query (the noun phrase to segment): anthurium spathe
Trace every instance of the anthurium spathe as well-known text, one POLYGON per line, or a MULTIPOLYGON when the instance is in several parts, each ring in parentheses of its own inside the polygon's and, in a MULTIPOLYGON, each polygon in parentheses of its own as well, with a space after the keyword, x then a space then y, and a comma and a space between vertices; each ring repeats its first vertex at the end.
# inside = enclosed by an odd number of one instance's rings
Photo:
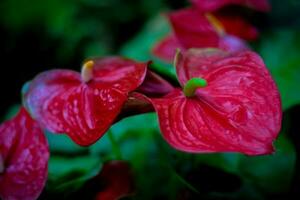
POLYGON ((272 143, 280 131, 282 114, 280 97, 276 86, 262 60, 258 55, 250 51, 246 51, 238 53, 230 53, 214 49, 198 50, 192 49, 184 53, 178 55, 176 61, 176 66, 178 78, 181 84, 182 88, 178 88, 163 98, 152 99, 152 102, 158 114, 160 126, 163 136, 170 145, 179 150, 189 152, 238 152, 250 155, 268 154, 273 152, 273 148, 272 143))
POLYGON ((215 11, 227 5, 237 5, 246 6, 252 9, 254 9, 260 11, 265 12, 270 10, 270 5, 268 1, 269 0, 191 0, 192 3, 196 5, 199 10, 205 12, 210 12, 215 11))
POLYGON ((67 133, 78 145, 89 145, 97 141, 107 130, 112 124, 120 112, 127 99, 129 93, 141 85, 146 74, 147 68, 147 63, 139 63, 132 60, 119 57, 106 57, 108 58, 89 60, 83 66, 81 74, 77 72, 69 70, 53 70, 41 73, 31 81, 28 89, 24 95, 24 102, 27 108, 35 119, 39 121, 44 128, 56 133, 67 133))
POLYGON ((247 41, 253 41, 257 39, 259 35, 257 28, 247 21, 247 17, 242 14, 238 8, 233 7, 233 5, 239 5, 244 7, 248 7, 253 10, 264 11, 264 12, 269 11, 271 6, 267 0, 219 0, 213 1, 191 0, 192 4, 196 7, 199 12, 211 15, 217 19, 227 34, 233 35, 247 41))
POLYGON ((7 121, 0 125, 0 197, 4 200, 30 200, 37 199, 45 184, 47 177, 47 171, 49 152, 47 141, 38 123, 33 120, 24 108, 21 108, 17 116, 12 119, 7 121))
POLYGON ((212 15, 217 18, 224 28, 224 29, 228 34, 233 35, 247 41, 255 41, 259 36, 259 32, 256 27, 249 23, 241 16, 232 14, 233 13, 221 12, 216 12, 218 13, 213 13, 212 15))
POLYGON ((158 57, 164 60, 169 61, 173 60, 175 53, 176 48, 180 48, 182 51, 186 50, 190 48, 205 48, 209 47, 220 48, 226 51, 235 52, 243 50, 248 49, 247 43, 241 39, 236 36, 228 34, 224 28, 221 22, 215 16, 210 13, 206 13, 200 12, 194 7, 183 9, 170 13, 168 16, 171 25, 174 32, 174 34, 171 34, 162 39, 153 49, 153 54, 158 57))

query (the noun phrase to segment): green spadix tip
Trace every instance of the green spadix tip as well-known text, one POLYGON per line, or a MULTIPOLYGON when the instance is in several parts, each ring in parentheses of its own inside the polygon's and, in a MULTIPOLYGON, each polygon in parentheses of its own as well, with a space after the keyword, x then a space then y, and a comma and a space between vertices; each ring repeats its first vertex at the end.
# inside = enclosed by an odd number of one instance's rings
POLYGON ((193 97, 195 94, 196 89, 201 88, 207 86, 207 81, 205 79, 199 78, 193 78, 189 80, 188 80, 185 85, 183 90, 185 95, 185 96, 189 97, 193 97))

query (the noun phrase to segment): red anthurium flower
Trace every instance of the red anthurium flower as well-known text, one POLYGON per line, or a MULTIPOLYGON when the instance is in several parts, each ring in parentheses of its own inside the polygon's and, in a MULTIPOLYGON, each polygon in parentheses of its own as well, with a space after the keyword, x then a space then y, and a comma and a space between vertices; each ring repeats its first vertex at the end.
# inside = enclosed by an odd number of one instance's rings
POLYGON ((220 23, 227 34, 230 34, 238 37, 242 39, 252 41, 257 39, 259 34, 257 29, 246 20, 244 16, 240 16, 241 13, 230 8, 225 6, 237 4, 243 6, 247 6, 255 10, 267 11, 271 8, 267 0, 218 0, 214 1, 190 0, 196 8, 197 8, 198 12, 205 13, 212 15, 217 18, 220 23))
POLYGON ((134 90, 142 84, 147 70, 147 63, 138 63, 131 60, 118 57, 110 57, 106 58, 91 60, 84 64, 81 74, 70 70, 52 70, 40 74, 30 83, 28 91, 24 94, 24 101, 26 106, 34 118, 39 121, 44 128, 56 133, 67 133, 78 145, 89 145, 95 142, 104 134, 114 121, 120 112, 128 97, 128 93, 134 90))
POLYGON ((153 52, 154 55, 164 60, 169 61, 173 60, 175 54, 176 48, 180 48, 183 51, 190 48, 204 48, 209 47, 220 48, 227 51, 234 52, 249 49, 245 42, 237 37, 227 34, 226 31, 220 21, 212 14, 199 12, 197 9, 192 7, 192 8, 183 9, 169 14, 169 20, 172 26, 175 36, 170 35, 165 38, 154 47, 153 52))
POLYGON ((160 126, 163 136, 170 145, 179 150, 189 152, 238 152, 250 155, 270 154, 273 150, 272 143, 280 131, 282 115, 280 97, 276 86, 264 64, 260 57, 255 53, 248 51, 237 53, 230 53, 215 49, 199 50, 192 49, 182 54, 178 54, 176 61, 177 74, 183 89, 178 88, 169 94, 162 98, 151 99, 158 114, 160 126))
POLYGON ((179 48, 183 51, 190 48, 205 48, 210 47, 219 48, 226 51, 235 52, 248 49, 248 47, 243 40, 253 41, 257 39, 259 34, 257 29, 247 21, 244 17, 240 16, 236 13, 232 13, 232 10, 220 10, 222 7, 230 5, 236 5, 247 6, 254 9, 262 11, 269 11, 270 6, 267 0, 219 0, 213 1, 192 0, 193 5, 194 7, 180 10, 169 14, 169 20, 172 26, 174 33, 170 34, 164 38, 157 44, 153 47, 153 54, 157 57, 168 62, 172 61, 177 48, 179 48))
POLYGON ((270 10, 270 5, 268 1, 269 0, 191 0, 192 3, 197 6, 198 9, 203 12, 210 12, 215 11, 225 6, 230 5, 237 5, 246 6, 252 9, 265 12, 270 10))
POLYGON ((47 177, 47 171, 49 152, 47 141, 37 122, 33 120, 24 108, 21 108, 17 116, 10 120, 0 125, 0 197, 4 200, 28 200, 37 199, 45 184, 47 177))
POLYGON ((133 194, 134 192, 134 185, 133 174, 131 170, 130 166, 127 162, 123 161, 112 161, 105 163, 101 172, 95 179, 99 181, 103 188, 101 190, 97 195, 96 199, 99 200, 117 200, 122 198, 133 194))

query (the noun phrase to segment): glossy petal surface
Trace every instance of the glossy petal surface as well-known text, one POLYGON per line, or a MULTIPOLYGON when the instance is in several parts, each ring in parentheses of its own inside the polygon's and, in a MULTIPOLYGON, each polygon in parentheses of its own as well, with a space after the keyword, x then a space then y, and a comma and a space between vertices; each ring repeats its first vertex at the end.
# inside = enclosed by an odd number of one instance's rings
POLYGON ((256 10, 265 12, 270 10, 270 5, 268 1, 269 0, 191 0, 191 1, 200 11, 205 12, 209 12, 217 10, 225 6, 230 5, 239 5, 248 7, 256 10))
POLYGON ((208 84, 205 88, 198 88, 194 97, 187 98, 179 88, 163 98, 153 100, 154 105, 159 117, 160 126, 164 137, 170 145, 179 150, 190 152, 239 152, 250 155, 270 154, 273 150, 272 143, 280 131, 282 115, 280 97, 276 86, 260 57, 253 52, 247 51, 240 53, 232 54, 217 50, 202 51, 196 50, 191 50, 180 57, 177 67, 177 71, 181 84, 184 85, 186 81, 193 77, 197 77, 204 78, 208 84))
POLYGON ((128 93, 138 87, 142 82, 146 74, 147 64, 143 63, 136 63, 130 60, 114 57, 98 60, 94 60, 95 65, 93 71, 93 79, 86 83, 83 82, 79 73, 68 70, 53 70, 39 74, 31 83, 29 89, 25 95, 25 105, 36 120, 40 122, 44 128, 56 133, 67 133, 77 144, 85 146, 96 142, 106 131, 112 124, 120 112, 124 103, 126 102, 128 93))
POLYGON ((37 199, 45 184, 47 177, 47 170, 49 154, 48 144, 44 135, 38 124, 32 119, 24 108, 21 109, 17 116, 12 119, 1 124, 0 129, 0 156, 3 163, 3 170, 0 174, 0 197, 6 200, 28 200, 37 199))
POLYGON ((134 192, 134 188, 133 175, 130 166, 127 162, 123 161, 111 161, 104 164, 102 171, 96 179, 103 183, 103 187, 101 191, 97 195, 96 199, 99 200, 117 200, 127 196, 133 193, 134 192))
POLYGON ((118 57, 106 57, 108 58, 94 60, 95 64, 94 71, 94 77, 93 81, 99 83, 103 84, 121 91, 127 93, 136 89, 143 81, 146 74, 147 63, 139 63, 132 60, 118 57))

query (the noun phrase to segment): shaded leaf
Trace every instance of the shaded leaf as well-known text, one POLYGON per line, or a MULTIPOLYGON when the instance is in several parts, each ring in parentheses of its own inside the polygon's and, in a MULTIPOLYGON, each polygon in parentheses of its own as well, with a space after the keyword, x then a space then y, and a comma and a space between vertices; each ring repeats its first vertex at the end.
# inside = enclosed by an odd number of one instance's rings
POLYGON ((240 169, 241 174, 244 178, 260 188, 265 192, 270 193, 275 193, 286 192, 289 188, 292 178, 294 174, 296 158, 296 153, 294 148, 292 144, 285 136, 281 134, 279 138, 275 144, 277 150, 274 154, 270 155, 261 156, 253 157, 243 157, 240 161, 240 169))
POLYGON ((51 153, 58 154, 68 154, 84 152, 88 151, 88 148, 82 147, 73 142, 67 135, 63 134, 59 134, 51 133, 47 131, 45 131, 46 137, 47 137, 50 148, 51 153))
POLYGON ((65 190, 67 188, 71 188, 76 189, 82 185, 85 181, 90 179, 98 173, 101 167, 100 157, 92 156, 82 156, 70 157, 52 156, 49 161, 48 178, 47 185, 50 191, 56 192, 65 190))

